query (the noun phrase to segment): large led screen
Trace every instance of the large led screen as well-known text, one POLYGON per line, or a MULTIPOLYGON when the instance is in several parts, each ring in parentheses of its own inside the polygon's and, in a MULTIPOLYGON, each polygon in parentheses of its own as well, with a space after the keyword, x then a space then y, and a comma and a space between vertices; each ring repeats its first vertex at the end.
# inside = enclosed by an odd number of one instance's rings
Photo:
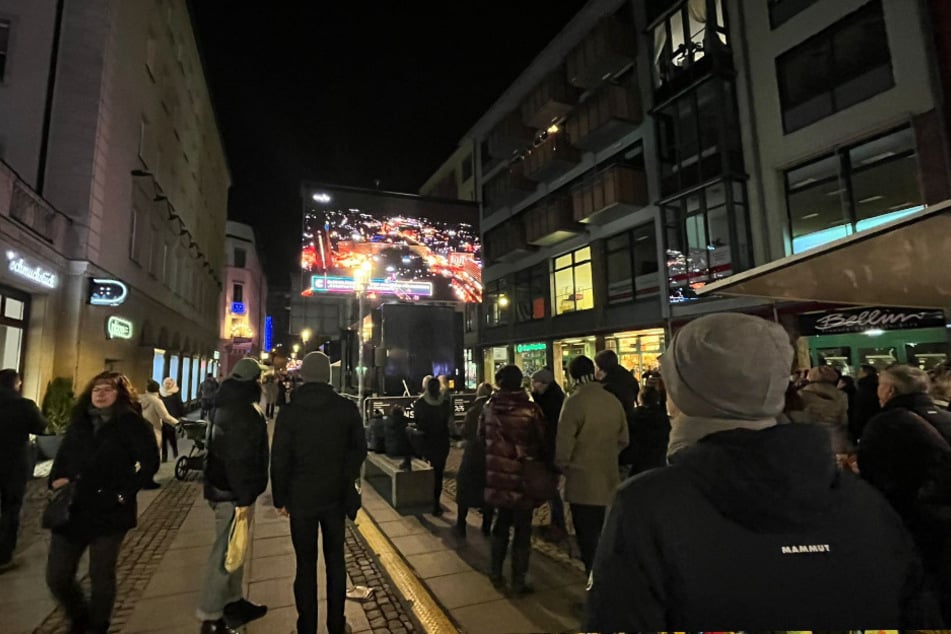
POLYGON ((479 303, 482 299, 482 252, 473 205, 411 196, 371 192, 364 190, 321 190, 314 192, 306 205, 303 226, 301 260, 304 296, 351 294, 363 289, 369 296, 393 296, 403 300, 441 300, 479 303))

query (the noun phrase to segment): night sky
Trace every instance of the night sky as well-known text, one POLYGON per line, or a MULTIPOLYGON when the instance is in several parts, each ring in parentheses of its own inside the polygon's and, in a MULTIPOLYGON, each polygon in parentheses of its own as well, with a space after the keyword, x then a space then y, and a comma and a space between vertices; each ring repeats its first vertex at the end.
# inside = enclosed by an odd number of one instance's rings
POLYGON ((540 51, 586 2, 582 0, 533 0, 470 2, 352 2, 321 0, 246 4, 219 0, 192 0, 199 40, 232 175, 228 218, 255 226, 270 285, 287 285, 287 274, 296 269, 301 215, 299 187, 302 180, 372 188, 377 178, 383 190, 415 192, 457 146, 458 141, 540 51))

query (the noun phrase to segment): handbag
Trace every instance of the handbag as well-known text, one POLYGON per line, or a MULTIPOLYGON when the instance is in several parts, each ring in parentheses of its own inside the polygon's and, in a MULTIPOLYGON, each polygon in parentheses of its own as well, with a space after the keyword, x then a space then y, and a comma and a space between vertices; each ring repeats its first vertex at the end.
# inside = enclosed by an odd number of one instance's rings
POLYGON ((42 515, 41 522, 42 528, 52 530, 60 529, 69 524, 72 516, 72 508, 75 496, 75 483, 71 481, 66 484, 54 490, 42 515))
POLYGON ((362 489, 361 480, 358 478, 348 486, 345 495, 345 508, 346 514, 352 521, 356 520, 357 514, 362 504, 362 489))
POLYGON ((542 461, 527 458, 522 460, 522 473, 523 493, 528 497, 540 503, 550 500, 558 494, 559 474, 542 461))
POLYGON ((251 512, 251 506, 246 507, 236 507, 229 536, 228 546, 225 559, 224 568, 229 573, 235 572, 244 565, 248 549, 251 512))

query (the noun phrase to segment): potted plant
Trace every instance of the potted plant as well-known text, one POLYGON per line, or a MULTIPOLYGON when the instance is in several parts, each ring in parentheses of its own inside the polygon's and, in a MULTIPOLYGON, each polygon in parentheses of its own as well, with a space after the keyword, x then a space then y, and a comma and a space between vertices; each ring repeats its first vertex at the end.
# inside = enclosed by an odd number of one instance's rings
POLYGON ((42 456, 48 459, 54 459, 71 419, 72 410, 75 403, 72 380, 64 377, 56 377, 48 385, 46 393, 42 401, 41 410, 48 423, 47 435, 37 437, 37 445, 42 456))

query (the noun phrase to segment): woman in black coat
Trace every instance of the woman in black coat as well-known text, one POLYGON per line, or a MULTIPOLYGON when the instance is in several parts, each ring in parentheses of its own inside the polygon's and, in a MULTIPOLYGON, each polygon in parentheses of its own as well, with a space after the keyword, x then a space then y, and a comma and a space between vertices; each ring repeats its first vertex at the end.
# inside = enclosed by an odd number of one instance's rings
POLYGON ((151 426, 140 415, 135 391, 126 376, 115 372, 103 372, 92 379, 80 396, 73 411, 72 420, 51 469, 50 482, 53 490, 68 485, 73 487, 73 502, 68 523, 52 531, 46 576, 48 586, 72 622, 72 632, 108 632, 116 590, 116 563, 120 547, 127 531, 135 527, 137 519, 136 493, 150 483, 158 468, 158 448, 151 426), (89 551, 89 573, 91 584, 91 596, 88 602, 76 579, 79 561, 87 547, 89 551))
POLYGON ((440 502, 443 483, 443 476, 449 451, 449 423, 452 416, 452 407, 448 395, 441 392, 439 379, 430 378, 426 385, 426 392, 414 403, 414 418, 417 426, 424 436, 426 457, 430 462, 434 470, 434 516, 441 516, 443 512, 440 502))
POLYGON ((492 385, 484 382, 477 390, 475 400, 466 413, 461 435, 465 443, 463 456, 456 477, 457 522, 454 530, 459 536, 466 537, 466 516, 470 508, 482 508, 482 530, 483 535, 489 535, 493 516, 492 508, 484 502, 484 491, 486 483, 486 460, 484 444, 477 437, 478 425, 484 407, 493 391, 492 385))

